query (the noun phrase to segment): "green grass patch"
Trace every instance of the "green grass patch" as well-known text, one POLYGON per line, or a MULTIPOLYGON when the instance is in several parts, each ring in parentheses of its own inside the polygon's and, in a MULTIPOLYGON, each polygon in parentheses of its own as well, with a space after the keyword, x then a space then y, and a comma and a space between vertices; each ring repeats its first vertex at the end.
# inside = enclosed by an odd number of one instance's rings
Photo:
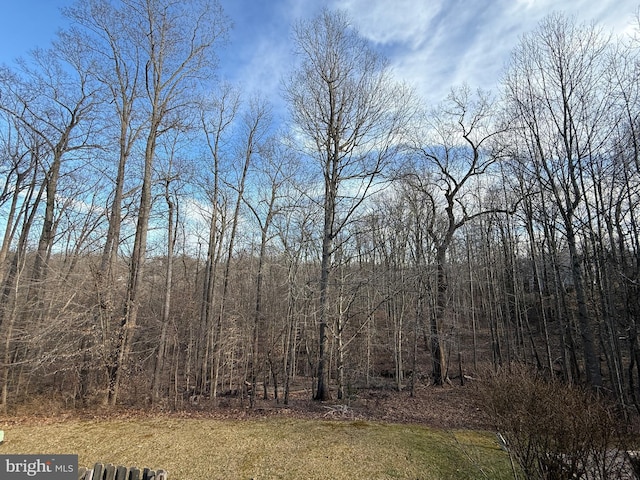
POLYGON ((437 430, 411 425, 271 418, 260 420, 224 420, 159 417, 155 418, 116 420, 69 420, 54 423, 9 425, 1 428, 5 430, 5 443, 0 446, 0 454, 20 453, 25 454, 63 453, 78 454, 80 465, 91 466, 97 462, 167 469, 171 480, 234 479, 501 479, 512 478, 508 456, 498 447, 494 436, 485 432, 437 430))

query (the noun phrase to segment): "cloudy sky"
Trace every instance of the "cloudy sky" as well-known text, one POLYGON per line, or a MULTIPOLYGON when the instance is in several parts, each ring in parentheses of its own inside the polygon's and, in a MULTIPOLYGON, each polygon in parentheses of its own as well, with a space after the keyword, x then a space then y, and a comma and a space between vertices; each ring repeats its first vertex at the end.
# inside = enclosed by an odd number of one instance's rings
MULTIPOLYGON (((413 86, 426 101, 433 103, 443 99, 452 86, 465 82, 473 87, 492 88, 497 84, 510 52, 522 34, 532 30, 544 16, 555 11, 562 11, 586 22, 596 21, 605 31, 619 34, 631 32, 640 0, 219 0, 234 24, 229 44, 221 55, 221 76, 233 82, 242 84, 246 90, 259 90, 271 98, 277 98, 281 76, 291 65, 290 25, 297 20, 314 16, 323 7, 344 9, 361 33, 389 58, 396 74, 413 86)), ((59 8, 71 4, 75 0, 22 0, 4 2, 0 9, 0 63, 8 63, 37 46, 46 47, 64 21, 59 8)))

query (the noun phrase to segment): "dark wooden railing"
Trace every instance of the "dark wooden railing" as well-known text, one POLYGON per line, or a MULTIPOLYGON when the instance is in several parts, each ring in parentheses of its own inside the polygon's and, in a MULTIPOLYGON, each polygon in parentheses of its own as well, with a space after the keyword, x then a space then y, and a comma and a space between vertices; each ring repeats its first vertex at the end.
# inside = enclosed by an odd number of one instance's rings
POLYGON ((169 474, 164 470, 151 470, 147 468, 141 469, 134 467, 119 466, 111 464, 104 464, 96 463, 92 469, 88 469, 84 467, 80 467, 78 473, 78 480, 167 480, 169 474))

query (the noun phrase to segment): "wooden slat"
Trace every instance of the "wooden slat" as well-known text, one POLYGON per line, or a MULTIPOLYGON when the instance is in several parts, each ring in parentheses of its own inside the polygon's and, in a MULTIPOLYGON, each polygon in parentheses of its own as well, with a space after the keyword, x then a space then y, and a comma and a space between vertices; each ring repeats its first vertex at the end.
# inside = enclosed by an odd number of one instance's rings
POLYGON ((116 480, 115 473, 116 475, 116 467, 112 464, 106 464, 104 467, 104 475, 103 480, 116 480))
POLYGON ((128 480, 129 468, 128 468, 124 466, 117 466, 116 471, 115 480, 128 480))
POLYGON ((92 475, 91 480, 105 480, 103 479, 104 473, 104 467, 101 463, 96 463, 94 466, 92 475))
POLYGON ((132 467, 130 470, 129 476, 129 480, 141 480, 141 474, 140 469, 139 469, 136 467, 132 467))
POLYGON ((130 467, 119 465, 96 463, 91 471, 84 467, 79 467, 78 472, 78 480, 168 480, 168 473, 164 470, 153 470, 149 468, 140 469, 136 467, 130 467))

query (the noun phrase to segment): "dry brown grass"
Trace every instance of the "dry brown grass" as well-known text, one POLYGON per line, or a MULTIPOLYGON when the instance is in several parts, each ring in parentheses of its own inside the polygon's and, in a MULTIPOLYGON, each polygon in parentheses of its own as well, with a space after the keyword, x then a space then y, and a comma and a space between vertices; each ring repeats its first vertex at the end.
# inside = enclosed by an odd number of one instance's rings
POLYGON ((4 421, 5 442, 0 448, 0 453, 63 453, 78 454, 80 465, 90 466, 98 462, 167 469, 171 480, 231 479, 378 479, 389 478, 412 479, 450 479, 511 478, 508 457, 502 452, 491 434, 471 431, 446 431, 411 425, 388 424, 358 420, 354 421, 316 420, 294 418, 234 419, 199 419, 159 416, 155 417, 86 420, 70 418, 58 421, 45 419, 16 422, 4 421))

